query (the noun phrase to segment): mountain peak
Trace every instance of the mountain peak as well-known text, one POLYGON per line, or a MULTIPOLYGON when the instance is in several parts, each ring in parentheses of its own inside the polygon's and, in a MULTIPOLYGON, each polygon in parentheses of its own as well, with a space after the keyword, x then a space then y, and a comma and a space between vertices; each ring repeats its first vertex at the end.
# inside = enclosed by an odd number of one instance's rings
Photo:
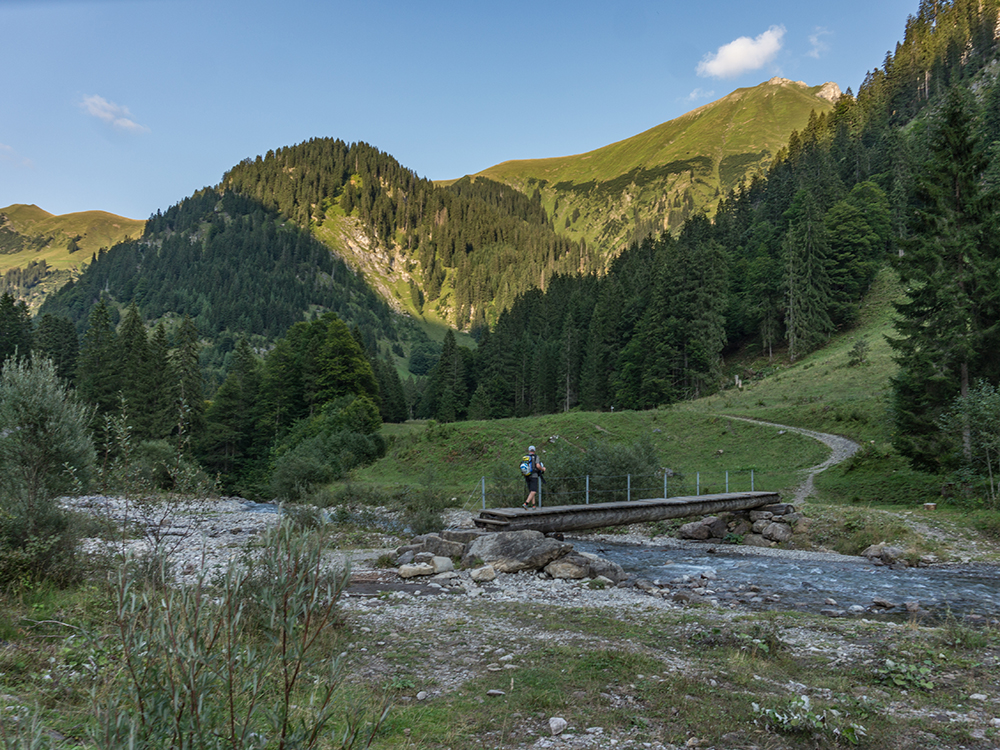
MULTIPOLYGON (((837 84, 833 82, 826 82, 819 87, 815 94, 819 98, 835 103, 843 93, 837 84)), ((793 81, 789 79, 776 76, 767 81, 767 85, 782 86, 788 86, 792 85, 804 88, 810 88, 804 81, 793 81)))

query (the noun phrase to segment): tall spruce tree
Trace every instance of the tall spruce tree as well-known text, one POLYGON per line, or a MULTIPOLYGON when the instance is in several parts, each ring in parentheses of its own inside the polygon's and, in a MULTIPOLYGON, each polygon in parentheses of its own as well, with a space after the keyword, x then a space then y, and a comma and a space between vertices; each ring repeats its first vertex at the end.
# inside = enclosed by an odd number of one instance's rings
POLYGON ((789 356, 791 361, 817 347, 828 339, 834 327, 829 314, 831 303, 831 285, 828 266, 828 238, 819 204, 807 190, 799 190, 785 216, 791 222, 783 244, 785 253, 787 302, 785 319, 789 356))
POLYGON ((122 379, 122 372, 116 332, 112 324, 111 314, 106 300, 102 297, 91 311, 78 360, 77 387, 79 395, 87 402, 95 407, 94 420, 95 442, 102 446, 106 441, 105 418, 118 412, 120 408, 120 394, 122 379))
POLYGON ((119 366, 121 370, 121 393, 124 400, 126 416, 136 438, 141 441, 153 437, 153 410, 150 399, 153 395, 152 370, 148 335, 137 304, 134 300, 125 310, 118 331, 119 366))
POLYGON ((49 313, 44 313, 38 321, 33 340, 34 350, 53 362, 58 376, 70 384, 75 383, 79 343, 77 331, 70 319, 49 313))
POLYGON ((936 470, 947 467, 956 447, 970 451, 968 431, 961 446, 954 446, 938 424, 941 416, 957 397, 967 397, 971 383, 980 378, 994 384, 1000 381, 1000 286, 996 283, 998 268, 998 242, 993 224, 997 202, 995 194, 981 191, 981 181, 989 164, 974 135, 969 92, 954 87, 932 125, 929 157, 918 174, 915 193, 918 202, 909 237, 902 242, 903 254, 897 266, 908 297, 897 305, 896 337, 890 341, 900 370, 892 381, 895 428, 894 446, 918 468, 936 470))

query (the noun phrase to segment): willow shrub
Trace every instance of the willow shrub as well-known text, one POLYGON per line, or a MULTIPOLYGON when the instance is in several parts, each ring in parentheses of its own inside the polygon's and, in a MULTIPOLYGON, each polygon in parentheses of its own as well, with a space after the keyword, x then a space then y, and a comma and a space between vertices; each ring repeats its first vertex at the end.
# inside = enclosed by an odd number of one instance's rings
POLYGON ((92 741, 97 748, 234 748, 348 748, 369 745, 389 711, 348 709, 339 698, 345 673, 330 639, 338 622, 336 605, 349 579, 349 570, 329 570, 322 561, 322 542, 317 536, 297 534, 292 524, 282 523, 262 540, 261 555, 230 566, 216 586, 211 586, 203 573, 195 585, 159 591, 146 589, 130 576, 128 566, 121 566, 115 588, 115 638, 93 638, 94 648, 107 652, 116 668, 94 692, 92 741))

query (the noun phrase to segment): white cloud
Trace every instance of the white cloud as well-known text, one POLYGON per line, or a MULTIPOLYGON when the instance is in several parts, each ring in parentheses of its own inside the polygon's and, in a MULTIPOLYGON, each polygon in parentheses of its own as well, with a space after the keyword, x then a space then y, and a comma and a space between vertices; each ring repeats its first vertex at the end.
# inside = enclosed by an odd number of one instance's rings
POLYGON ((684 100, 688 102, 693 102, 704 99, 710 98, 715 95, 714 90, 708 91, 701 88, 695 88, 684 100))
POLYGON ((14 164, 21 167, 30 168, 34 166, 30 159, 18 155, 14 148, 0 142, 0 162, 5 162, 14 164))
POLYGON ((813 47, 807 54, 807 56, 818 59, 824 54, 829 51, 830 47, 823 39, 824 36, 830 36, 832 32, 823 28, 817 28, 815 32, 809 36, 809 41, 813 47))
POLYGON ((697 75, 721 78, 731 78, 751 70, 759 69, 773 60, 782 47, 782 40, 786 30, 783 26, 773 26, 755 38, 741 37, 719 48, 716 53, 707 55, 697 66, 697 75))
POLYGON ((135 133, 149 132, 149 128, 134 121, 128 108, 109 101, 98 95, 92 95, 84 98, 80 105, 86 113, 107 123, 117 129, 135 133))

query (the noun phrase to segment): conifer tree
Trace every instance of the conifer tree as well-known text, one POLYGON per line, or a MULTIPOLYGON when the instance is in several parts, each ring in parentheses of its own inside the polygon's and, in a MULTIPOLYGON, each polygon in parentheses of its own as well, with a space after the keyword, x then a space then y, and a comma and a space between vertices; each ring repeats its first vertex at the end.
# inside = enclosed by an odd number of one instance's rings
POLYGON ((828 268, 828 239, 822 215, 816 201, 809 192, 802 190, 797 193, 787 214, 790 226, 783 243, 786 261, 785 283, 787 291, 786 326, 790 361, 814 349, 828 339, 834 328, 829 313, 831 302, 831 285, 828 268))
POLYGON ((153 375, 147 331, 136 303, 134 300, 125 310, 118 332, 117 339, 119 354, 118 364, 121 374, 121 392, 125 406, 125 414, 133 431, 133 435, 140 441, 153 437, 153 406, 151 402, 153 395, 153 375))
MULTIPOLYGON (((938 419, 956 398, 968 396, 970 384, 980 378, 994 384, 1000 380, 1000 289, 996 283, 1000 255, 992 220, 997 206, 996 194, 981 192, 980 183, 988 164, 973 131, 969 93, 955 88, 934 123, 930 143, 930 156, 919 172, 916 189, 918 203, 909 238, 902 242, 904 253, 897 264, 908 298, 898 305, 897 338, 890 340, 900 370, 892 382, 896 448, 919 468, 934 470, 947 466, 951 447, 938 419)), ((967 454, 970 449, 967 432, 963 449, 967 454)))
POLYGON ((16 300, 10 293, 6 292, 0 296, 0 369, 2 369, 5 360, 16 353, 24 358, 30 354, 32 341, 32 327, 30 315, 24 301, 16 300))
POLYGON ((173 411, 178 438, 193 445, 197 444, 205 429, 205 408, 203 374, 199 363, 200 345, 198 329, 192 319, 185 315, 182 319, 176 334, 176 346, 170 353, 170 364, 174 379, 173 392, 173 411))
POLYGON ((75 383, 79 343, 75 327, 69 319, 49 313, 44 313, 39 320, 33 338, 34 351, 53 361, 58 376, 70 384, 75 383))
POLYGON ((120 406, 120 395, 122 380, 122 372, 116 331, 112 325, 110 310, 103 296, 91 311, 78 360, 77 383, 78 392, 83 399, 95 407, 94 424, 96 444, 104 444, 106 436, 104 426, 105 417, 118 413, 120 406))

